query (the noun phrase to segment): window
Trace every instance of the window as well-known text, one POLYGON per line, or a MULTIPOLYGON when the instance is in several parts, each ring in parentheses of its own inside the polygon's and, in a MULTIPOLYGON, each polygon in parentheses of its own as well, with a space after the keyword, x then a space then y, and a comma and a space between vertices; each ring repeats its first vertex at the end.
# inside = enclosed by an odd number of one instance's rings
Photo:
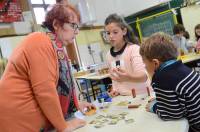
POLYGON ((33 9, 37 24, 42 24, 42 23, 44 20, 46 11, 48 10, 48 6, 56 3, 56 0, 31 0, 31 2, 33 9))
POLYGON ((37 7, 33 8, 33 9, 35 16, 37 24, 42 24, 42 23, 44 20, 45 16, 45 12, 44 8, 40 7, 37 7), (37 15, 38 14, 40 15, 37 15))

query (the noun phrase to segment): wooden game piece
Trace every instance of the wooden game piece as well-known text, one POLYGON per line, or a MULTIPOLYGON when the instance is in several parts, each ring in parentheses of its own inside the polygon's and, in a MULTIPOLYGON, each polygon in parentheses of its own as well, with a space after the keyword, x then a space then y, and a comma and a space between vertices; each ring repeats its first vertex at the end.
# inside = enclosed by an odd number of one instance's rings
POLYGON ((132 90, 132 95, 134 99, 136 97, 136 93, 134 87, 132 90))
POLYGON ((149 87, 146 87, 148 96, 150 96, 150 91, 149 87))
POLYGON ((139 104, 135 105, 128 105, 128 107, 129 109, 136 108, 140 107, 141 105, 142 104, 139 104))

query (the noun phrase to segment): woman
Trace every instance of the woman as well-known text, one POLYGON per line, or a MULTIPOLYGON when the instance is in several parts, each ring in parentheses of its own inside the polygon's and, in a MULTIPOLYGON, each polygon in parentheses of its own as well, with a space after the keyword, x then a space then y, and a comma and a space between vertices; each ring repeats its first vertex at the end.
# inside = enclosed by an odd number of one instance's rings
POLYGON ((111 46, 112 46, 110 50, 107 55, 107 62, 109 63, 110 71, 110 76, 112 80, 113 86, 113 88, 110 93, 112 96, 123 95, 131 95, 131 90, 134 88, 138 94, 143 93, 146 89, 147 85, 146 80, 147 82, 147 76, 145 72, 144 64, 143 64, 141 56, 139 54, 139 46, 136 44, 138 43, 130 29, 122 18, 116 14, 111 14, 106 18, 105 23, 105 30, 110 42, 111 46))
POLYGON ((13 53, 10 58, 4 73, 0 82, 0 130, 4 132, 12 131, 31 132, 36 132, 42 129, 48 130, 52 125, 57 131, 68 132, 85 125, 85 121, 76 118, 69 120, 72 116, 74 111, 79 108, 82 112, 85 107, 95 107, 88 103, 78 103, 76 96, 69 65, 67 55, 64 50, 64 46, 73 42, 73 40, 78 33, 78 28, 79 16, 77 11, 72 7, 68 5, 63 5, 59 4, 52 7, 52 9, 47 14, 43 25, 52 33, 40 32, 36 32, 28 35, 13 53))

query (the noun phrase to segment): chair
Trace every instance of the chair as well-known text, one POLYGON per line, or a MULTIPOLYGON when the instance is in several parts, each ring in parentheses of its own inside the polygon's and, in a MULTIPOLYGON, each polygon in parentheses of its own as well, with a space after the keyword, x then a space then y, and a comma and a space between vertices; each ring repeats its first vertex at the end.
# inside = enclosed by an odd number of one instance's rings
POLYGON ((90 95, 88 95, 88 93, 84 90, 83 89, 81 85, 80 87, 80 83, 79 85, 78 80, 74 81, 76 82, 79 92, 78 99, 81 100, 81 96, 83 96, 83 99, 87 99, 87 102, 91 102, 90 95))

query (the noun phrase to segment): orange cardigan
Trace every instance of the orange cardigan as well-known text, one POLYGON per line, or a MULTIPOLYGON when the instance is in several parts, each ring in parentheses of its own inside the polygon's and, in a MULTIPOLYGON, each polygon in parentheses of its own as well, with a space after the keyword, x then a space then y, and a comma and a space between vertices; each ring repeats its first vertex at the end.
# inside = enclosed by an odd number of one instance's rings
POLYGON ((45 126, 48 119, 55 128, 59 131, 61 131, 66 128, 66 123, 63 116, 56 88, 58 80, 59 69, 58 68, 58 60, 50 39, 46 34, 37 32, 31 34, 27 36, 23 42, 16 48, 11 56, 4 73, 0 81, 0 131, 5 132, 38 132, 41 128, 45 126))

